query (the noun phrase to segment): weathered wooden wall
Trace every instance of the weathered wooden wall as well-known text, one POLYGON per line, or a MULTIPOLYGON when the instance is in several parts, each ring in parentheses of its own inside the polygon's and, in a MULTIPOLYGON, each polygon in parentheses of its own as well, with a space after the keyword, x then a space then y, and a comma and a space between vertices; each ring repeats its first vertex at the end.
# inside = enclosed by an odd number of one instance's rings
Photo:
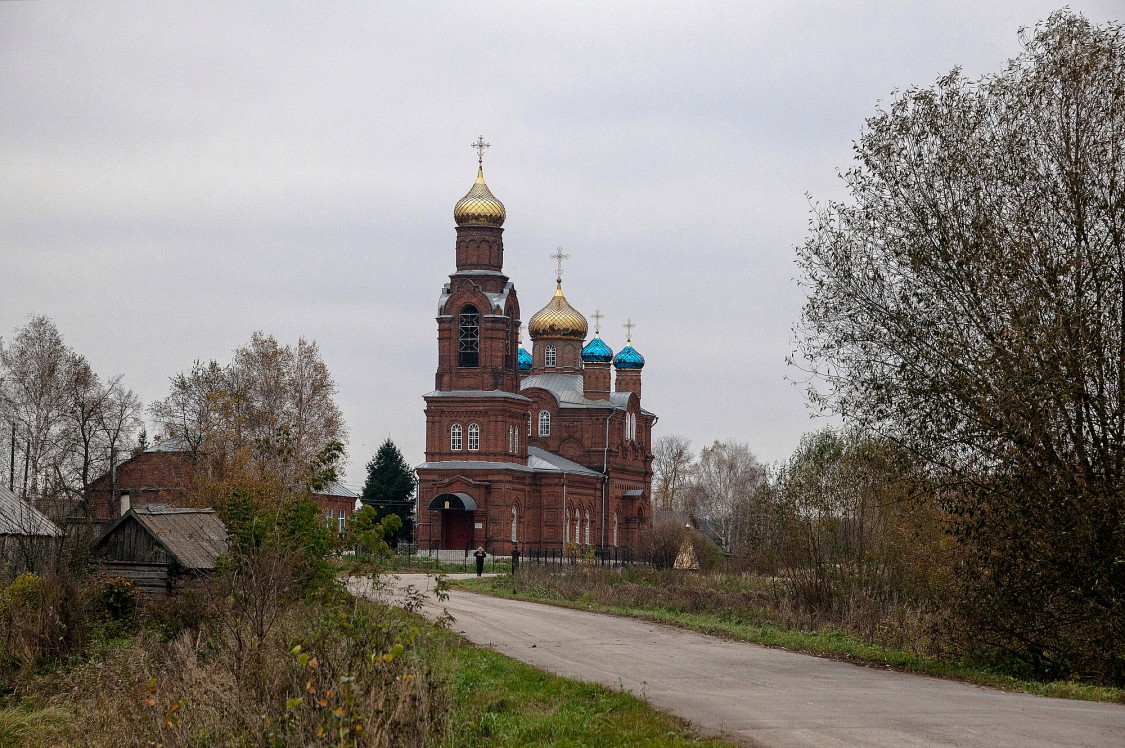
POLYGON ((131 580, 142 594, 148 597, 159 599, 166 597, 171 592, 173 573, 171 564, 149 563, 133 563, 104 560, 100 563, 102 574, 106 576, 119 576, 131 580))

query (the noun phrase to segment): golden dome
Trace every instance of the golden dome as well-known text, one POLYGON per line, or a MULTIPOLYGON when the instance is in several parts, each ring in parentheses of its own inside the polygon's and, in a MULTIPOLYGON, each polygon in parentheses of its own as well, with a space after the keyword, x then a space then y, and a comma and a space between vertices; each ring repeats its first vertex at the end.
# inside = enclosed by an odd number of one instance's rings
POLYGON ((584 340, 588 331, 587 319, 567 302, 562 292, 560 280, 553 298, 547 305, 532 316, 528 324, 528 330, 532 339, 543 338, 562 338, 584 340))
POLYGON ((506 213, 504 206, 490 191, 484 180, 482 167, 478 165, 478 173, 475 183, 468 193, 456 203, 454 210, 455 223, 459 226, 486 226, 501 227, 505 221, 506 213))

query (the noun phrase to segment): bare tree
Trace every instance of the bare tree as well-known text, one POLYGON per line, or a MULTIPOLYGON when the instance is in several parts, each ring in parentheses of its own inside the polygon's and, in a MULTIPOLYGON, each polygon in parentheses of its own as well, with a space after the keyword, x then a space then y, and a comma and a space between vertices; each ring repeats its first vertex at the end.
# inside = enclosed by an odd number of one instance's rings
POLYGON ((745 443, 715 441, 711 446, 702 448, 692 482, 693 510, 714 528, 724 548, 729 551, 735 550, 744 542, 751 524, 754 496, 763 483, 766 472, 745 443))
POLYGON ((691 478, 695 456, 691 448, 691 441, 682 436, 673 434, 659 437, 653 446, 653 460, 652 464, 656 486, 654 493, 657 500, 656 509, 682 511, 685 507, 684 486, 691 478))

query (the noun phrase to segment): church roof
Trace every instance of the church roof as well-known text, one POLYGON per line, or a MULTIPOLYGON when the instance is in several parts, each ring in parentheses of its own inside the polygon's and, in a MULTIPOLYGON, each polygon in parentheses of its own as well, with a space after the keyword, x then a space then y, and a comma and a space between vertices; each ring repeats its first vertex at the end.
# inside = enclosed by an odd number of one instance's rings
POLYGON ((426 398, 448 397, 459 398, 504 398, 527 402, 529 399, 522 395, 501 390, 491 390, 487 391, 479 390, 450 390, 448 391, 436 390, 422 396, 426 398))
POLYGON ((528 323, 528 331, 531 339, 550 338, 584 340, 588 331, 588 325, 584 316, 569 304, 562 292, 560 276, 557 282, 556 292, 548 304, 534 314, 528 323))
POLYGON ((501 227, 505 221, 506 213, 504 206, 490 191, 484 180, 482 166, 478 166, 478 174, 474 184, 468 193, 455 204, 454 213, 455 222, 459 226, 484 226, 501 227))
POLYGON ((582 360, 587 363, 610 363, 613 358, 613 352, 605 342, 599 337, 595 337, 582 349, 581 356, 582 360))
POLYGON ((533 367, 533 361, 530 353, 520 345, 517 356, 518 368, 519 371, 530 371, 533 367))
POLYGON ((528 464, 475 460, 454 460, 427 462, 419 465, 417 469, 476 470, 512 470, 520 472, 552 473, 552 472, 600 476, 599 472, 563 457, 535 447, 528 447, 528 464))
POLYGON ((528 446, 529 466, 538 471, 574 473, 598 476, 602 474, 568 459, 539 448, 528 446))
POLYGON ((630 392, 611 392, 609 400, 591 400, 584 396, 583 374, 546 373, 526 377, 521 383, 521 390, 536 387, 545 389, 552 393, 562 408, 609 408, 626 409, 630 392))
MULTIPOLYGON (((482 292, 489 300, 490 306, 488 310, 480 310, 481 314, 488 315, 497 313, 499 309, 501 314, 506 307, 509 295, 514 285, 509 281, 505 285, 502 291, 498 293, 482 292)), ((439 298, 438 311, 438 316, 443 315, 445 306, 452 292, 450 284, 446 284, 443 288, 442 292, 439 298)))

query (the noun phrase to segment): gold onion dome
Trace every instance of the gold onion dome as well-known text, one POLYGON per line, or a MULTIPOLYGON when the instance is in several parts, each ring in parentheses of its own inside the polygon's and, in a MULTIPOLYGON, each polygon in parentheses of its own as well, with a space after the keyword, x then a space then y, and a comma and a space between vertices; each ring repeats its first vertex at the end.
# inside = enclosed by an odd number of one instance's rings
POLYGON ((504 206, 490 191, 484 180, 482 167, 478 165, 478 174, 474 184, 468 193, 455 204, 454 216, 457 226, 482 226, 501 227, 505 221, 506 213, 504 206))
POLYGON ((588 332, 588 323, 584 316, 572 307, 567 301, 561 289, 561 280, 558 280, 555 295, 548 304, 532 316, 528 324, 528 330, 531 338, 559 338, 584 340, 588 332))

